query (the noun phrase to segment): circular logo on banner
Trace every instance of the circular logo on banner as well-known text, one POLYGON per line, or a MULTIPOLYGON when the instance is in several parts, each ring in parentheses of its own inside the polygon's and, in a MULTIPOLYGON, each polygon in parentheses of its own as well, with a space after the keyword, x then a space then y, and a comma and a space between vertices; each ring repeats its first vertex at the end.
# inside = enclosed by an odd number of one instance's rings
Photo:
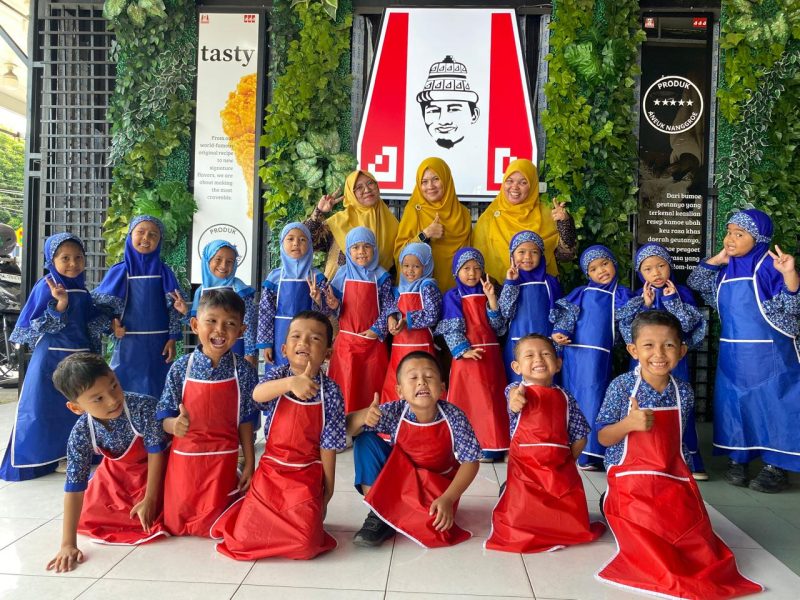
POLYGON ((209 243, 216 240, 224 240, 233 244, 236 248, 238 256, 237 267, 241 265, 247 255, 248 248, 246 239, 242 232, 236 227, 228 224, 220 223, 209 227, 199 236, 196 251, 198 256, 202 261, 202 249, 209 243))
POLYGON ((677 134, 690 130, 699 122, 703 112, 703 100, 701 92, 695 84, 685 77, 672 75, 662 77, 653 83, 646 91, 642 103, 642 108, 647 122, 658 131, 669 134, 677 134))

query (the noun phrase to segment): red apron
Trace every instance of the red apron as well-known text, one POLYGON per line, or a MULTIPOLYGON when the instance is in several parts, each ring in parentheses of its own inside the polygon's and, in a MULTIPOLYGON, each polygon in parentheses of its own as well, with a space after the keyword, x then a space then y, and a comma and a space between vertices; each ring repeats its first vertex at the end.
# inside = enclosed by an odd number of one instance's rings
POLYGON ((163 514, 160 497, 157 512, 149 534, 145 532, 138 517, 130 518, 130 512, 134 505, 143 499, 147 489, 148 455, 144 446, 142 435, 133 428, 127 404, 124 404, 124 413, 135 435, 127 450, 117 458, 97 446, 93 418, 87 414, 90 434, 94 451, 104 457, 88 484, 78 525, 78 532, 91 538, 93 542, 122 545, 134 545, 148 542, 161 535, 166 535, 163 525, 163 514))
MULTIPOLYGON (((411 352, 418 351, 424 351, 436 356, 431 330, 427 328, 421 329, 409 329, 407 325, 400 333, 393 338, 390 362, 383 385, 383 390, 381 398, 381 403, 397 400, 399 396, 395 390, 396 382, 396 369, 402 359, 411 352)), ((410 311, 418 311, 423 308, 422 295, 418 292, 400 293, 397 307, 405 319, 410 311)))
POLYGON ((511 439, 506 486, 492 514, 492 530, 485 544, 485 548, 518 553, 529 553, 555 550, 565 546, 589 542, 598 538, 606 528, 601 522, 590 523, 584 488, 569 446, 568 429, 568 400, 561 389, 536 386, 525 386, 527 402, 520 415, 511 439))
MULTIPOLYGON (((406 407, 398 425, 394 445, 388 459, 365 499, 365 503, 388 524, 425 548, 432 548, 450 546, 466 541, 472 534, 455 524, 447 531, 437 531, 432 525, 436 517, 429 514, 431 503, 446 491, 460 466, 455 458, 450 426, 440 407, 439 411, 443 418, 437 422, 423 424, 411 422, 405 418, 406 407)), ((457 502, 452 509, 457 510, 457 502)))
POLYGON ((501 350, 494 331, 489 324, 486 312, 487 297, 481 294, 462 296, 462 308, 466 324, 466 337, 473 348, 481 348, 485 351, 480 360, 466 359, 461 358, 453 361, 451 367, 448 400, 465 412, 483 451, 507 450, 509 446, 509 424, 504 391, 506 383, 505 370, 502 359, 501 350))
POLYGON ((301 402, 282 395, 278 400, 268 433, 264 453, 247 494, 227 509, 212 528, 212 537, 223 540, 217 547, 217 551, 237 560, 256 560, 261 558, 278 556, 294 559, 309 559, 336 547, 336 540, 323 530, 324 508, 324 477, 320 454, 320 439, 324 421, 324 396, 318 402, 301 402))
MULTIPOLYGON (((622 462, 608 470, 608 487, 604 502, 606 520, 617 541, 617 553, 596 575, 599 580, 614 585, 660 596, 701 600, 717 600, 755 593, 763 590, 762 586, 742 576, 738 571, 733 553, 714 532, 697 486, 681 452, 681 423, 680 396, 677 407, 653 408, 655 419, 653 427, 649 432, 632 432, 626 437, 622 462)), ((639 382, 631 394, 635 396, 639 382)))
POLYGON ((359 334, 370 328, 379 317, 378 287, 375 281, 368 282, 349 279, 345 281, 339 322, 340 330, 334 342, 328 374, 339 386, 343 394, 346 414, 367 407, 372 403, 375 392, 381 393, 388 363, 388 355, 385 343, 379 339, 371 339, 359 334))
POLYGON ((189 535, 209 537, 210 527, 236 495, 238 482, 237 465, 239 442, 239 385, 234 354, 234 378, 220 381, 203 381, 190 378, 192 358, 188 362, 182 400, 190 419, 190 429, 184 437, 174 437, 165 479, 165 494, 164 521, 168 531, 174 535, 189 535))

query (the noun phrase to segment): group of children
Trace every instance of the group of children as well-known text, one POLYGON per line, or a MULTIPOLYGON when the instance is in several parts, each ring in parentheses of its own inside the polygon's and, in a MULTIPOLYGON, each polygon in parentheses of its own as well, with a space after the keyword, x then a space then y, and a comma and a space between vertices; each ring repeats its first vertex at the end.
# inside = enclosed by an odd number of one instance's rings
MULTIPOLYGON (((427 548, 457 544, 471 535, 456 524, 457 503, 478 472, 478 464, 508 451, 508 478, 493 514, 487 549, 532 553, 595 540, 604 526, 590 521, 577 465, 608 470, 609 487, 601 506, 620 549, 597 577, 620 586, 684 597, 723 598, 761 590, 738 573, 730 550, 714 535, 690 470, 702 472, 693 431, 693 395, 684 372, 686 348, 703 340, 706 325, 688 290, 671 282, 669 253, 656 243, 640 247, 635 264, 645 285, 636 295, 618 282, 616 259, 605 246, 591 246, 579 259, 589 282, 562 298, 558 281, 546 273, 542 239, 532 231, 519 232, 509 244, 510 265, 500 294, 484 271, 484 257, 474 248, 461 248, 452 259, 455 286, 442 295, 432 277, 431 249, 424 243, 409 244, 400 256, 397 289, 379 263, 374 232, 359 226, 346 235, 345 264, 329 282, 313 267, 309 231, 300 223, 287 224, 281 235, 281 266, 267 276, 257 311, 253 291, 235 278, 236 249, 223 242, 205 249, 203 285, 192 306, 190 324, 200 343, 194 352, 172 363, 181 314, 190 310, 169 268, 159 260, 161 225, 149 216, 132 221, 123 263, 114 266, 91 298, 83 287, 81 242, 68 234, 50 237, 44 247, 49 275, 36 284, 14 336, 36 347, 23 393, 11 442, 0 472, 4 478, 37 476, 66 454, 68 460, 63 545, 50 567, 70 571, 82 558, 75 542, 77 531, 110 543, 141 543, 163 534, 213 536, 220 552, 242 561, 271 556, 310 558, 336 545, 321 525, 334 488, 335 456, 354 435, 355 483, 371 510, 354 543, 374 547, 398 530, 427 548), (611 353, 619 333, 627 343, 634 369, 611 381, 611 353), (67 397, 65 426, 44 438, 38 419, 59 411, 55 389, 67 397), (447 387, 435 354, 434 333, 442 336, 453 358, 447 387), (115 333, 113 371, 94 355, 102 332, 115 333), (260 414, 265 420, 265 451, 256 469, 252 430, 260 414), (272 366, 259 384, 253 365, 258 347, 272 366), (88 484, 90 465, 95 454, 106 456, 88 484), (642 551, 654 556, 659 568, 636 560, 642 551), (652 508, 665 502, 673 507, 669 516, 652 508), (328 314, 339 318, 336 338, 328 314)), ((714 444, 735 459, 726 477, 733 484, 746 485, 746 464, 761 452, 767 465, 750 486, 779 492, 784 469, 799 470, 796 453, 775 446, 798 443, 777 420, 749 405, 752 395, 776 405, 800 382, 797 355, 798 278, 791 255, 769 251, 769 218, 750 209, 732 217, 721 253, 698 266, 690 281, 721 312, 723 327, 720 363, 728 388, 714 444), (748 304, 730 294, 735 285, 747 286, 748 304), (770 341, 768 358, 756 343, 770 341)))

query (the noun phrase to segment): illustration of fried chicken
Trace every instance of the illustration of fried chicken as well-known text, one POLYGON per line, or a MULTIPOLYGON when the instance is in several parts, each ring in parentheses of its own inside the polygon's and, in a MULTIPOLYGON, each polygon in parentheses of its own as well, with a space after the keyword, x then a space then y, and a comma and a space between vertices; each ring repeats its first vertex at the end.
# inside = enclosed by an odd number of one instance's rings
POLYGON ((236 87, 235 91, 230 92, 224 108, 220 113, 224 133, 229 137, 228 142, 243 173, 247 186, 249 202, 248 207, 248 219, 253 217, 253 197, 255 145, 256 111, 257 73, 252 73, 242 77, 236 87))

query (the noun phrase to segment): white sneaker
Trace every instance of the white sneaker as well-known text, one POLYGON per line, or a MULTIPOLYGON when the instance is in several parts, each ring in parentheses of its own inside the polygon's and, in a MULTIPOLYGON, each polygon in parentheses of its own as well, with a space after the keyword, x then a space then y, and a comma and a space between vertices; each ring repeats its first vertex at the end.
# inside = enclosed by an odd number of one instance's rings
POLYGON ((56 473, 66 474, 67 472, 67 461, 66 459, 62 459, 60 460, 59 460, 58 464, 55 470, 56 473))

